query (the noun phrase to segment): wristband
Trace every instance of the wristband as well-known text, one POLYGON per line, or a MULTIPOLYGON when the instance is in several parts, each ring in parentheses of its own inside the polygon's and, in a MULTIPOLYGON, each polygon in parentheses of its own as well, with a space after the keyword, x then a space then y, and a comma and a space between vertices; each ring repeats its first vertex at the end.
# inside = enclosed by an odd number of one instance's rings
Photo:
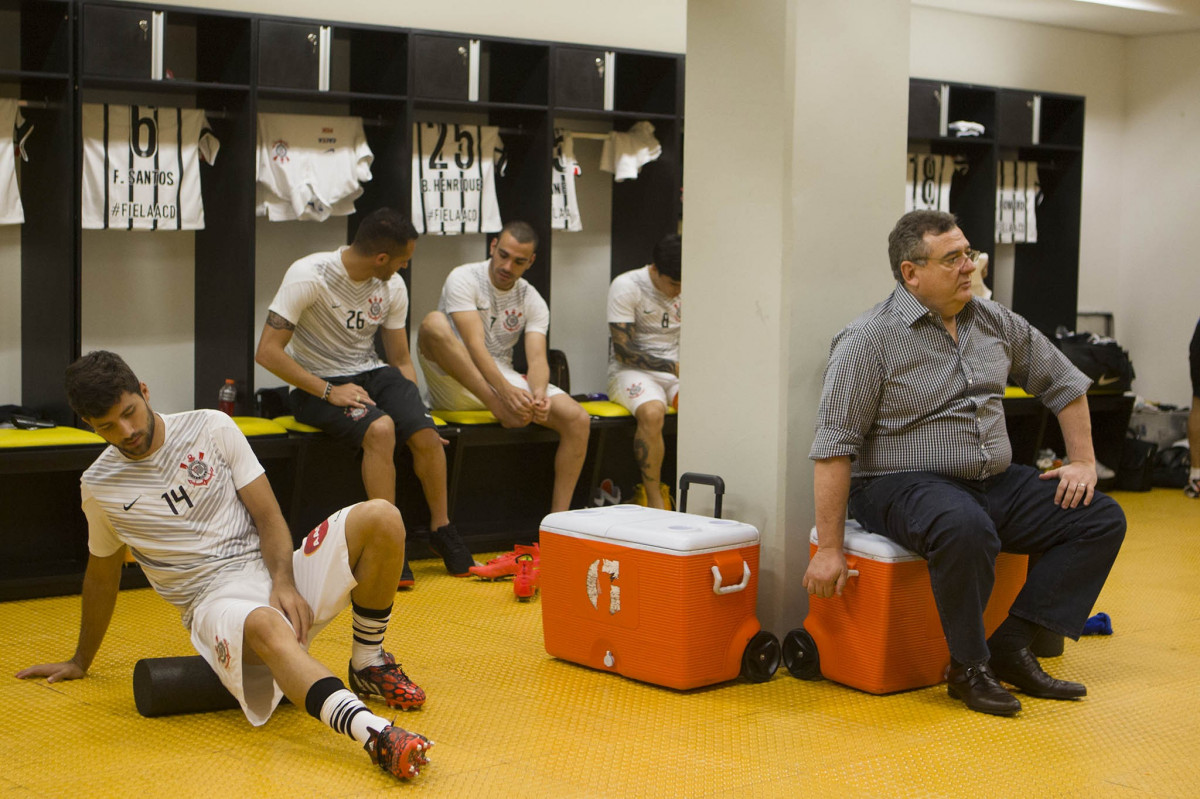
POLYGON ((328 401, 332 390, 332 384, 327 381, 324 391, 321 397, 323 401, 328 401))

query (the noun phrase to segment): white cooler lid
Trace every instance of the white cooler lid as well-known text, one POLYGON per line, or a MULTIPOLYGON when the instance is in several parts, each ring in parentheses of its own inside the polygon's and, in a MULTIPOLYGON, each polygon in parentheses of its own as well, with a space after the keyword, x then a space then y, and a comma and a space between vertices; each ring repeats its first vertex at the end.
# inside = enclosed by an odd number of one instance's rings
MULTIPOLYGON (((884 536, 866 531, 856 520, 846 520, 845 525, 844 548, 847 553, 881 562, 899 562, 915 560, 923 560, 920 556, 884 536)), ((817 529, 814 525, 810 534, 810 543, 818 544, 817 529)))
POLYGON ((554 513, 544 517, 540 530, 571 537, 605 541, 653 551, 695 554, 757 544, 760 535, 754 526, 736 521, 630 505, 615 505, 554 513))

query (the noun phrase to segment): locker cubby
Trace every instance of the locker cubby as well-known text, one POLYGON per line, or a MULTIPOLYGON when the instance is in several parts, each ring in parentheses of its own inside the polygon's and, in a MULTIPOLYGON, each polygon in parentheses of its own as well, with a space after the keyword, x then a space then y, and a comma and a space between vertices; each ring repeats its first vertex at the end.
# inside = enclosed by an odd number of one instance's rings
POLYGON ((250 80, 251 44, 251 19, 239 15, 196 12, 167 7, 88 4, 82 7, 81 40, 81 72, 86 84, 119 87, 121 81, 151 81, 164 84, 163 90, 176 90, 168 84, 174 82, 186 88, 199 84, 248 87, 250 80), (156 13, 160 13, 161 34, 157 32, 156 13))

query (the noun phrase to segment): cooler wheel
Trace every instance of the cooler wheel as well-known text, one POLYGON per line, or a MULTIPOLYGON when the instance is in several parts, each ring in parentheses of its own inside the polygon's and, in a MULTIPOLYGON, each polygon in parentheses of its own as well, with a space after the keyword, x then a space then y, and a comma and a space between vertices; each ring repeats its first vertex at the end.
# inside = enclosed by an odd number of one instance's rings
POLYGON ((806 680, 821 680, 820 662, 816 644, 811 635, 801 627, 787 633, 783 639, 782 654, 784 665, 793 676, 806 680))
POLYGON ((780 646, 778 639, 771 633, 761 630, 750 639, 743 653, 741 675, 751 682, 760 683, 769 680, 777 670, 781 661, 780 646))

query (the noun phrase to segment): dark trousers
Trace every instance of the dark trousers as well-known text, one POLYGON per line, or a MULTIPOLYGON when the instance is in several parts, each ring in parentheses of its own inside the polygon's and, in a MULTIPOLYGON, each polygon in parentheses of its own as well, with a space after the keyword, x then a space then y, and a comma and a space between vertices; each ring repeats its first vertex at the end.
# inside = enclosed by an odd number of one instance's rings
POLYGON ((952 658, 962 663, 976 663, 990 658, 982 616, 994 584, 994 563, 999 552, 1040 555, 1009 613, 1076 640, 1111 569, 1124 536, 1126 521, 1122 510, 1113 499, 1096 491, 1091 505, 1066 510, 1052 502, 1059 481, 1040 479, 1036 469, 1015 464, 1001 474, 983 481, 966 481, 928 472, 906 472, 871 478, 856 478, 852 483, 849 506, 852 515, 865 529, 885 536, 927 559, 933 593, 952 658))

